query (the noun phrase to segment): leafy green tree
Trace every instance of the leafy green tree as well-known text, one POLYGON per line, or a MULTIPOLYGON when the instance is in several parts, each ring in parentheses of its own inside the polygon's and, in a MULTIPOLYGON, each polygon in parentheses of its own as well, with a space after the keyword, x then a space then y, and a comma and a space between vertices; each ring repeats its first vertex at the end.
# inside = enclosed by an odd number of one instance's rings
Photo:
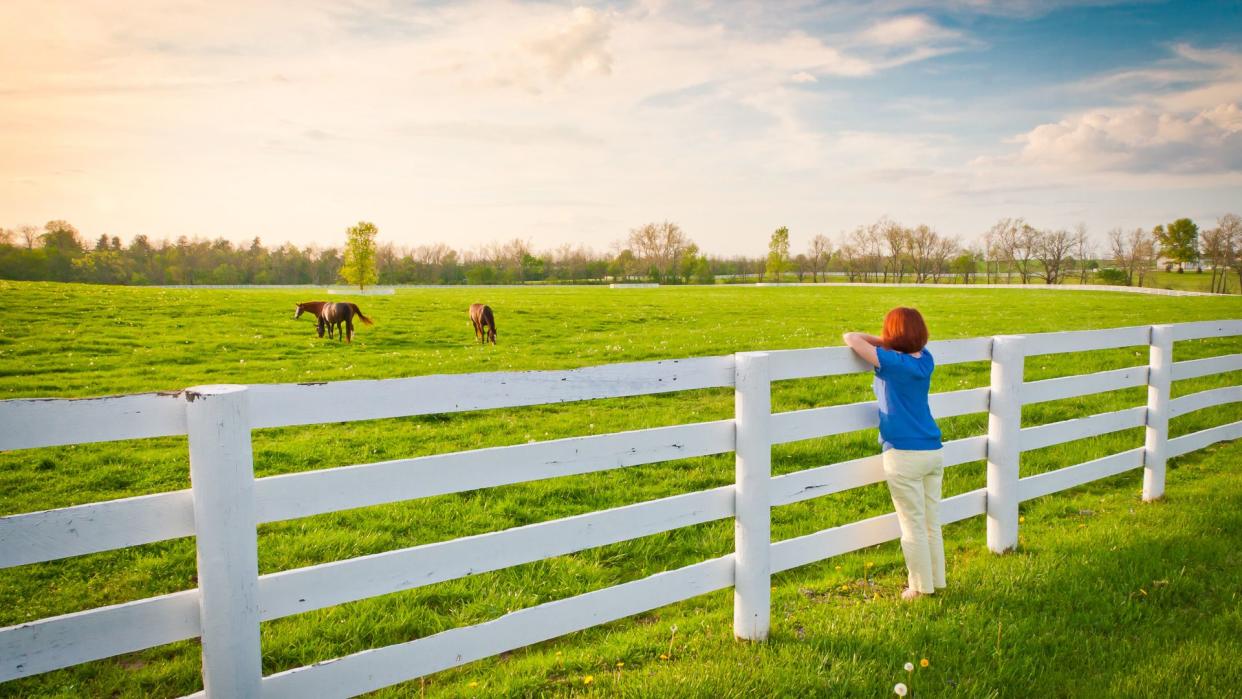
POLYGON ((978 267, 978 260, 975 253, 969 250, 964 250, 950 261, 950 270, 953 274, 961 276, 963 284, 969 284, 971 276, 976 274, 978 267))
POLYGON ((699 247, 695 244, 691 243, 686 249, 682 255, 678 263, 679 269, 677 270, 680 277, 684 282, 688 283, 693 280, 699 262, 702 258, 699 253, 699 247))
POLYGON ((45 227, 45 231, 40 237, 44 248, 56 250, 66 255, 75 255, 84 251, 84 247, 81 242, 77 229, 67 222, 62 220, 48 221, 45 227))
POLYGON ((693 273, 694 281, 699 284, 710 285, 715 284, 715 276, 710 261, 705 257, 699 256, 696 261, 693 273))
POLYGON ((1195 262, 1198 258, 1198 227, 1190 218, 1181 218, 1166 226, 1156 226, 1153 232, 1160 246, 1160 254, 1170 260, 1178 263, 1178 272, 1184 272, 1185 264, 1195 262))
POLYGON ((361 291, 367 284, 374 284, 378 281, 376 239, 379 230, 373 223, 361 221, 357 225, 347 229, 347 240, 344 256, 344 260, 339 272, 340 278, 350 285, 357 285, 361 291))
POLYGON ((774 231, 769 242, 769 251, 767 261, 767 270, 772 274, 775 281, 780 281, 782 275, 789 264, 789 229, 783 226, 774 231))
POLYGON ((534 256, 528 252, 523 254, 521 262, 521 278, 525 281, 539 281, 545 278, 545 271, 546 261, 542 258, 534 256))
POLYGON ((76 279, 78 270, 74 265, 74 260, 81 256, 85 250, 76 228, 64 220, 54 220, 47 223, 44 228, 45 232, 40 236, 50 279, 56 281, 71 281, 76 279))

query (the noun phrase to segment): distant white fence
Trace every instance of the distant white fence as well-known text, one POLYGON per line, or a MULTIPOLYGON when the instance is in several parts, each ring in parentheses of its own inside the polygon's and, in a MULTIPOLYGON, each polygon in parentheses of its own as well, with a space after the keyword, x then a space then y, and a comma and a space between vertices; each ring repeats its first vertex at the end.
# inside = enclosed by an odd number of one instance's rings
MULTIPOLYGON (((771 445, 876 427, 874 401, 772 414, 770 382, 868 371, 847 348, 834 347, 591 367, 574 370, 457 375, 303 385, 205 386, 180 392, 91 399, 0 401, 0 450, 188 434, 192 489, 0 518, 0 569, 196 535, 199 588, 0 628, 0 682, 195 637, 202 640, 204 693, 208 697, 294 697, 355 695, 724 588, 734 587, 736 636, 763 640, 770 626, 770 575, 900 537, 896 516, 890 513, 784 541, 770 541, 770 509, 883 481, 879 455, 771 477, 771 445), (260 622, 731 517, 736 523, 736 553, 630 582, 514 612, 494 620, 263 677, 260 659, 260 622), (736 453, 736 484, 527 526, 259 576, 256 525, 358 507, 731 451, 736 453), (674 392, 715 387, 735 388, 735 419, 435 455, 254 479, 250 431, 257 428, 385 418, 674 392)), ((988 434, 945 443, 946 466, 987 459, 987 486, 943 500, 942 520, 949 523, 986 513, 988 548, 1000 552, 1017 546, 1019 502, 1141 467, 1146 501, 1163 495, 1166 459, 1242 435, 1242 420, 1168 440, 1169 418, 1242 400, 1242 385, 1219 388, 1170 399, 1170 382, 1242 369, 1242 353, 1173 363, 1172 348, 1176 340, 1242 335, 1242 320, 938 341, 929 345, 940 365, 991 360, 991 387, 932 394, 931 403, 937 417, 989 412, 988 434), (1021 452, 1145 425, 1146 446, 1022 479, 1018 477, 1021 452), (1023 380, 1024 357, 1149 344, 1149 365, 1032 382, 1023 380), (1147 385, 1148 405, 1023 429, 1021 405, 1147 385)))

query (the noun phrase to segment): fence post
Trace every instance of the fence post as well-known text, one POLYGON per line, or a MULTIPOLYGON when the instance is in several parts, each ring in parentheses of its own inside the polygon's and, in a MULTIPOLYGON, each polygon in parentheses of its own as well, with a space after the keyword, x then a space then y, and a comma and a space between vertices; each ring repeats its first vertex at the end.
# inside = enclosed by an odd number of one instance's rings
POLYGON ((768 354, 760 351, 735 354, 735 542, 734 633, 737 638, 747 640, 767 640, 770 624, 770 488, 771 466, 771 390, 768 354))
POLYGON ((217 385, 190 388, 185 391, 189 452, 197 546, 197 566, 200 606, 203 682, 207 698, 258 698, 262 678, 258 594, 257 537, 253 489, 253 467, 248 400, 245 386, 217 385))
POLYGON ((1021 397, 1024 369, 1024 336, 998 336, 993 339, 987 449, 987 545, 992 552, 1001 553, 1013 550, 1017 546, 1019 509, 1018 487, 1020 455, 1021 397))
POLYGON ((1171 375, 1174 325, 1154 325, 1151 333, 1146 426, 1144 460, 1143 501, 1153 501, 1164 496, 1168 438, 1168 428, 1171 394, 1171 375))

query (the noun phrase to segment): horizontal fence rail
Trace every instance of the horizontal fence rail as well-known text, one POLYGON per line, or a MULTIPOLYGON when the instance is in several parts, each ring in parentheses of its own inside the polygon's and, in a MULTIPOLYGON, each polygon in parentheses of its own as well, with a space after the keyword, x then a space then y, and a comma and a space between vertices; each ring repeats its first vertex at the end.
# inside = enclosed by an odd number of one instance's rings
MULTIPOLYGON (((203 639, 204 696, 353 696, 721 589, 735 588, 735 633, 756 640, 767 637, 770 575, 899 538, 896 514, 888 513, 782 541, 770 541, 770 509, 884 482, 879 453, 771 477, 770 446, 876 428, 879 408, 874 401, 771 413, 771 382, 866 372, 871 368, 844 346, 542 371, 430 376, 388 380, 198 388, 187 391, 101 398, 0 401, 0 450, 188 435, 194 488, 0 517, 0 569, 193 536, 199 549, 200 588, 0 628, 0 682, 187 639, 203 639), (493 620, 262 677, 256 643, 261 622, 730 518, 736 521, 739 548, 734 554, 506 614, 493 620), (479 489, 736 452, 737 483, 471 536, 268 574, 257 574, 255 527, 261 524, 479 489), (736 418, 391 460, 255 479, 246 434, 253 429, 506 408, 733 387, 739 409, 736 418)), ((1017 504, 1137 469, 1144 470, 1144 500, 1163 495, 1165 460, 1242 436, 1242 420, 1168 439, 1168 421, 1197 411, 1242 402, 1242 384, 1171 397, 1171 382, 1242 370, 1242 353, 1172 362, 1173 342, 1242 335, 1242 320, 1203 322, 930 342, 937 365, 992 361, 993 386, 931 394, 929 403, 936 418, 989 412, 989 433, 944 443, 945 467, 988 460, 988 486, 943 499, 941 521, 949 523, 987 514, 989 547, 1000 552, 1017 544, 1017 504), (1022 381, 1024 357, 1145 345, 1151 349, 1148 365, 1028 382, 1022 381), (1139 427, 1146 429, 1146 445, 1040 474, 1020 477, 1017 465, 1025 452, 1139 427), (1146 386, 1148 405, 1026 427, 1021 426, 1020 407, 1146 386)))
POLYGON ((76 399, 17 399, 0 401, 0 451, 66 445, 70 444, 185 435, 187 431, 183 401, 179 394, 152 393, 135 395, 76 399))
POLYGON ((472 375, 438 375, 397 379, 350 381, 311 384, 258 385, 251 387, 252 427, 261 428, 376 419, 538 405, 563 402, 638 396, 698 389, 729 387, 733 385, 733 356, 724 356, 640 363, 623 363, 560 371, 497 372, 486 374, 486 380, 470 380, 472 375), (367 395, 366 401, 356 400, 359 395, 367 395))
POLYGON ((272 522, 361 507, 478 489, 666 461, 725 453, 733 450, 733 420, 723 420, 585 437, 579 437, 405 459, 262 478, 255 482, 259 522, 272 522))

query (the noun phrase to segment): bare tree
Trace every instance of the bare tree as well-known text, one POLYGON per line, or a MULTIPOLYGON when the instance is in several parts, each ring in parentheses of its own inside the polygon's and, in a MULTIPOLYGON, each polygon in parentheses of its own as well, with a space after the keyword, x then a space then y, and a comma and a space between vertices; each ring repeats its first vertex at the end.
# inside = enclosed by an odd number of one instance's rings
POLYGON ((1128 285, 1142 285, 1145 277, 1146 268, 1153 261, 1156 247, 1154 239, 1150 233, 1141 228, 1134 229, 1128 233, 1119 228, 1115 228, 1108 233, 1110 252, 1115 265, 1126 273, 1128 285))
POLYGON ((1086 284, 1088 271, 1088 264, 1095 256, 1094 244, 1088 235, 1086 224, 1080 223, 1075 226, 1073 237, 1073 255, 1077 261, 1079 269, 1079 284, 1086 284))
POLYGON ((831 240, 828 236, 822 234, 818 234, 811 239, 808 256, 811 263, 811 268, 813 281, 819 281, 818 274, 825 272, 833 254, 833 246, 831 240))
POLYGON ((40 240, 41 230, 36 226, 26 224, 19 226, 17 230, 18 235, 28 250, 33 249, 40 240))
POLYGON ((885 268, 884 241, 879 228, 873 225, 867 229, 865 240, 864 258, 871 280, 879 279, 883 274, 885 268))
POLYGON ((985 270, 986 283, 995 283, 995 279, 993 276, 993 261, 995 260, 998 249, 994 227, 983 234, 981 241, 982 245, 982 252, 985 266, 985 270))
POLYGON ((649 223, 631 230, 628 239, 628 248, 647 265, 656 269, 660 276, 664 277, 678 269, 683 256, 692 243, 688 237, 677 224, 667 221, 660 223, 649 223))
POLYGON ((938 237, 934 231, 926 225, 920 225, 915 228, 905 232, 910 259, 915 275, 915 283, 923 283, 929 275, 931 270, 933 253, 938 237))
POLYGON ((860 264, 861 254, 855 244, 851 242, 846 242, 839 249, 836 257, 842 266, 842 271, 846 274, 848 281, 852 283, 857 281, 860 274, 862 265, 860 264))
POLYGON ((1110 256, 1115 267, 1125 272, 1128 284, 1132 284, 1134 271, 1131 265, 1133 256, 1129 240, 1125 232, 1120 228, 1113 228, 1107 234, 1110 256))
MULTIPOLYGON (((1211 270, 1210 291, 1214 293, 1228 293, 1229 285, 1228 274, 1235 267, 1239 249, 1242 244, 1242 218, 1234 214, 1227 214, 1218 219, 1217 227, 1202 231, 1200 235, 1201 259, 1208 264, 1211 270)), ((1242 283, 1242 274, 1240 274, 1240 283, 1242 283)))
MULTIPOLYGON (((1218 220, 1218 228, 1221 238, 1221 259, 1226 269, 1233 269, 1238 278, 1240 292, 1242 289, 1242 218, 1234 214, 1227 214, 1218 220)), ((1222 293, 1228 293, 1227 279, 1222 279, 1222 293)))
POLYGON ((938 235, 932 250, 932 268, 933 282, 939 283, 942 276, 946 274, 951 274, 951 261, 961 248, 960 243, 957 237, 942 236, 938 235))
POLYGON ((1037 233, 1035 246, 1037 258, 1042 268, 1041 276, 1047 284, 1055 284, 1059 283, 1067 265, 1074 245, 1074 239, 1068 231, 1062 229, 1055 231, 1041 231, 1037 233))
POLYGON ((860 277, 863 282, 871 281, 873 275, 879 275, 884 268, 884 259, 879 232, 875 225, 870 226, 859 226, 850 233, 846 245, 842 246, 842 257, 847 256, 845 248, 849 246, 846 268, 847 274, 854 273, 850 277, 850 281, 854 281, 856 277, 860 277))
POLYGON ((1157 239, 1153 232, 1137 227, 1132 233, 1132 244, 1136 258, 1135 266, 1137 270, 1138 280, 1138 286, 1144 286, 1148 273, 1156 268, 1159 257, 1159 248, 1157 239))
MULTIPOLYGON (((989 256, 995 260, 997 265, 997 279, 999 279, 1000 266, 1003 264, 1005 268, 1005 283, 1011 282, 1011 274, 1018 265, 1019 249, 1022 244, 1021 236, 1023 229, 1028 227, 1022 218, 1017 219, 1003 218, 993 225, 986 237, 990 238, 992 246, 989 256)), ((1023 278, 1025 283, 1025 272, 1023 278)))
POLYGON ((1019 219, 1020 225, 1015 229, 1012 260, 1018 268, 1022 284, 1028 284, 1034 273, 1034 266, 1031 261, 1036 257, 1040 243, 1040 231, 1019 219))
POLYGON ((906 255, 910 245, 910 233, 900 225, 884 217, 871 226, 876 237, 884 243, 886 250, 886 257, 884 269, 884 281, 887 282, 890 271, 895 282, 900 283, 904 275, 906 255))

